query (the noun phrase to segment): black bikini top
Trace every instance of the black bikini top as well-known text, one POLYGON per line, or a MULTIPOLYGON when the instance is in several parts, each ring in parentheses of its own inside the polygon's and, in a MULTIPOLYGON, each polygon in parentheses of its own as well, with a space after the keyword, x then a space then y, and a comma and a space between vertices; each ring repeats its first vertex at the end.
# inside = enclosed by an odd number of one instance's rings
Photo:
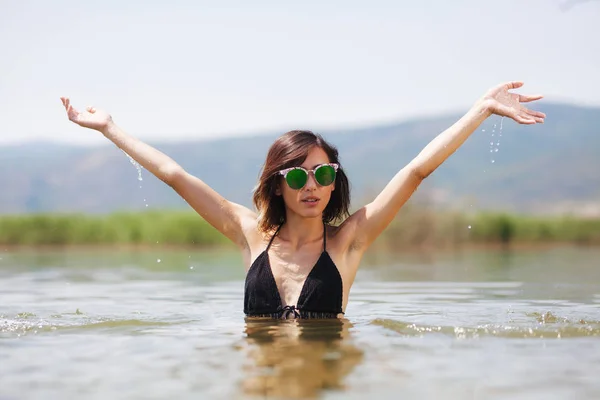
POLYGON ((338 269, 326 250, 326 233, 324 225, 323 244, 323 250, 319 258, 308 275, 305 281, 296 304, 283 306, 270 264, 268 251, 275 237, 278 233, 282 225, 280 225, 275 233, 271 238, 266 248, 253 262, 246 276, 245 283, 244 306, 244 313, 248 316, 256 316, 276 318, 286 317, 291 313, 297 318, 337 318, 339 314, 343 314, 342 309, 343 285, 338 269))

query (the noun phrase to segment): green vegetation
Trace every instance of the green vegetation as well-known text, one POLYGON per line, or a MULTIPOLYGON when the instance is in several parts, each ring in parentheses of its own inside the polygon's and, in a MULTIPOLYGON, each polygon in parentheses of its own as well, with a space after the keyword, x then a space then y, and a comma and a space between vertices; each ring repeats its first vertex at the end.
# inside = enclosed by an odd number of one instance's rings
POLYGON ((0 216, 0 244, 9 245, 140 245, 149 244, 215 246, 228 243, 227 239, 196 214, 189 212, 161 212, 154 211, 141 213, 115 213, 107 215, 59 214, 44 214, 0 216))
POLYGON ((589 219, 566 216, 539 216, 486 212, 481 212, 469 215, 463 213, 435 211, 406 205, 401 211, 395 220, 386 230, 380 239, 390 248, 400 247, 424 246, 448 247, 469 244, 494 244, 506 246, 513 244, 525 245, 557 243, 568 243, 580 245, 600 245, 600 219, 589 219))
MULTIPOLYGON (((58 214, 10 215, 0 217, 0 245, 35 246, 110 245, 165 245, 210 247, 230 245, 229 241, 195 213, 170 211, 161 212, 154 211, 141 213, 115 213, 107 215, 58 214)), ((471 215, 460 213, 436 211, 407 205, 377 241, 375 245, 395 249, 426 246, 448 247, 470 244, 498 244, 502 245, 521 244, 570 243, 577 244, 600 245, 600 219, 585 219, 562 216, 539 217, 494 213, 479 213, 471 215)))

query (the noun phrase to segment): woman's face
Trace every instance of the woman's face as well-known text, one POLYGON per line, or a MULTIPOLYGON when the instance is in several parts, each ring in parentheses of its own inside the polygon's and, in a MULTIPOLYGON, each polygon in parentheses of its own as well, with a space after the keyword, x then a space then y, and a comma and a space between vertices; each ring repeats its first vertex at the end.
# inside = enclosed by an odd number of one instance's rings
MULTIPOLYGON (((282 195, 286 206, 287 212, 292 212, 302 217, 309 218, 321 217, 324 210, 329 202, 332 192, 335 187, 335 182, 327 186, 320 186, 315 179, 314 174, 311 172, 305 185, 300 189, 294 189, 290 188, 285 179, 281 179, 276 192, 277 195, 282 195)), ((318 165, 331 163, 324 150, 318 147, 313 147, 309 152, 307 157, 300 166, 308 170, 314 170, 318 165)))

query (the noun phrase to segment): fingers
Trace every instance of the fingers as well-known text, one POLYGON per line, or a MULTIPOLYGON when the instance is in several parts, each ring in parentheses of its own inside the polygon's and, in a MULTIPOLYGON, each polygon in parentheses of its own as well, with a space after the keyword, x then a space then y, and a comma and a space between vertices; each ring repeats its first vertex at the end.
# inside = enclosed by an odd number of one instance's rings
POLYGON ((85 109, 89 112, 92 113, 92 114, 96 112, 96 110, 93 106, 89 106, 85 109))
POLYGON ((522 114, 518 114, 513 117, 513 119, 516 121, 522 124, 535 124, 536 122, 536 120, 532 117, 526 116, 522 114))
POLYGON ((544 97, 541 95, 519 95, 519 101, 522 102, 528 102, 538 100, 544 97))
POLYGON ((525 108, 524 109, 525 113, 533 117, 544 119, 542 118, 546 118, 546 114, 541 112, 535 111, 525 108))
POLYGON ((75 122, 79 114, 79 112, 75 109, 73 107, 70 103, 70 101, 67 97, 65 101, 65 103, 64 101, 68 117, 71 121, 75 122))
POLYGON ((544 123, 545 114, 525 109, 519 113, 514 115, 512 118, 516 121, 523 124, 529 124, 544 123))
POLYGON ((504 84, 504 87, 509 90, 511 89, 515 89, 523 86, 525 84, 521 81, 512 81, 504 84))
POLYGON ((537 123, 544 123, 544 119, 539 117, 529 117, 527 118, 532 119, 537 123))
POLYGON ((75 111, 71 105, 68 105, 67 110, 68 117, 71 121, 75 121, 76 115, 77 117, 77 112, 75 111))
POLYGON ((61 99, 62 103, 66 110, 67 108, 68 110, 68 107, 70 103, 70 101, 68 97, 61 97, 61 99))
POLYGON ((73 122, 78 113, 77 112, 72 106, 70 103, 70 99, 69 98, 65 98, 64 103, 67 112, 68 118, 73 122))

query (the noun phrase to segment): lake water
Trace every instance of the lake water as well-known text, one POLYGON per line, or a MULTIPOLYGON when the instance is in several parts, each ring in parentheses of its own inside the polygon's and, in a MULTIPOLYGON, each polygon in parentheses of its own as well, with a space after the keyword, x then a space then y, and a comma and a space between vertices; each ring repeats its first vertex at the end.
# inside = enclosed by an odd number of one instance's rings
POLYGON ((294 398, 361 399, 368 395, 378 399, 420 398, 469 399, 600 399, 600 249, 558 248, 511 252, 473 251, 451 254, 367 255, 358 274, 343 321, 245 321, 242 311, 244 274, 240 258, 235 252, 164 250, 137 252, 114 251, 16 252, 0 251, 0 399, 183 399, 294 398))

